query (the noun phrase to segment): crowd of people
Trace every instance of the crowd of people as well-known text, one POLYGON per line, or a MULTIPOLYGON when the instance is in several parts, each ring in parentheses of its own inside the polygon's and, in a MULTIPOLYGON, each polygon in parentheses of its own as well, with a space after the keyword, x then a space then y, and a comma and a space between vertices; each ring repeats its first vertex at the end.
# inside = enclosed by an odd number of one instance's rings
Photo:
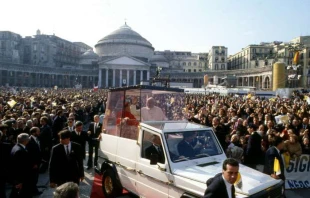
MULTIPOLYGON (((60 166, 52 159, 62 159, 59 155, 70 156, 80 164, 85 158, 85 146, 88 141, 90 157, 87 163, 88 170, 97 164, 100 135, 102 128, 99 115, 104 114, 107 97, 107 90, 98 89, 99 91, 71 89, 13 89, 5 87, 0 87, 0 146, 1 152, 0 171, 0 197, 5 197, 5 183, 10 182, 13 186, 12 192, 25 188, 25 177, 32 177, 31 182, 27 184, 29 188, 29 197, 40 193, 36 187, 38 174, 47 171, 52 161, 52 172, 60 166), (17 173, 21 166, 29 170, 27 173, 17 173), (63 145, 63 154, 57 151, 56 145, 63 145), (27 168, 22 162, 24 157, 29 158, 27 168), (22 147, 26 154, 18 154, 22 147), (18 149, 15 145, 21 145, 18 149), (78 148, 74 143, 78 143, 78 148)), ((189 121, 212 127, 227 156, 236 159, 237 161, 256 169, 258 164, 264 164, 266 151, 277 143, 280 136, 284 141, 283 152, 287 153, 291 159, 297 158, 302 154, 310 154, 309 137, 310 123, 309 125, 310 109, 307 102, 308 94, 296 92, 289 98, 282 98, 278 96, 270 99, 256 97, 251 95, 246 97, 235 95, 222 96, 216 93, 207 95, 199 94, 187 94, 184 102, 185 106, 183 111, 189 121)), ((51 186, 61 185, 70 179, 64 178, 60 181, 52 176, 51 186)), ((78 178, 71 180, 78 182, 83 180, 84 175, 80 173, 78 178)), ((133 108, 128 103, 128 111, 133 108)), ((175 97, 175 101, 183 100, 175 97)), ((164 120, 174 115, 166 116, 164 120)), ((148 101, 149 106, 154 104, 148 101)), ((76 172, 82 172, 78 168, 76 172)))
POLYGON ((283 153, 287 154, 292 159, 298 157, 302 154, 310 154, 309 136, 310 124, 309 126, 310 109, 307 102, 308 98, 308 94, 295 91, 290 98, 283 98, 279 96, 272 98, 261 98, 250 95, 241 97, 232 95, 226 96, 221 96, 217 94, 203 95, 187 95, 186 100, 186 106, 185 110, 188 114, 190 121, 198 123, 212 127, 220 143, 225 151, 227 156, 235 159, 244 164, 253 168, 257 168, 257 165, 263 165, 265 160, 265 154, 267 150, 275 144, 275 139, 280 136, 284 142, 283 153))
POLYGON ((78 183, 84 179, 84 170, 83 161, 85 158, 86 148, 86 142, 88 142, 89 157, 87 163, 87 170, 97 165, 99 143, 101 130, 100 115, 104 113, 107 94, 106 90, 99 90, 95 92, 91 90, 63 89, 37 89, 23 88, 15 89, 4 87, 0 87, 0 191, 0 197, 6 197, 5 187, 9 182, 12 186, 11 197, 30 197, 41 194, 37 187, 37 183, 39 174, 49 171, 50 179, 50 186, 55 187, 71 181, 78 183), (95 155, 93 159, 93 152, 95 155))

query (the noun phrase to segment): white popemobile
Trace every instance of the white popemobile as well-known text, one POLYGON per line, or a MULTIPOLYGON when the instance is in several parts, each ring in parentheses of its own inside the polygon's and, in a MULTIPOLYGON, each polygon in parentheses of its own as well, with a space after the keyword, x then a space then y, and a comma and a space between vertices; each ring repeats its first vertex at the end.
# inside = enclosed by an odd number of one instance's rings
MULTIPOLYGON (((156 198, 167 197, 203 197, 206 187, 206 181, 218 173, 222 172, 222 162, 227 158, 215 135, 212 128, 197 124, 188 122, 186 118, 188 114, 185 103, 184 91, 178 89, 140 85, 138 86, 111 89, 109 93, 103 125, 105 132, 101 134, 102 138, 100 145, 98 170, 103 176, 102 183, 104 195, 108 197, 116 197, 121 194, 123 188, 141 197, 152 197, 156 198), (162 109, 165 119, 140 122, 144 116, 139 109, 148 108, 142 112, 151 112, 154 107, 162 109), (191 145, 183 144, 186 138, 191 141, 191 145), (157 148, 156 152, 150 153, 151 147, 157 148), (149 98, 153 99, 153 104, 149 105, 149 98), (126 108, 134 104, 136 108, 126 108), (131 109, 139 112, 131 112, 131 109)), ((268 197, 273 198, 281 196, 283 182, 248 167, 240 165, 241 179, 235 184, 236 192, 236 197, 268 197)))

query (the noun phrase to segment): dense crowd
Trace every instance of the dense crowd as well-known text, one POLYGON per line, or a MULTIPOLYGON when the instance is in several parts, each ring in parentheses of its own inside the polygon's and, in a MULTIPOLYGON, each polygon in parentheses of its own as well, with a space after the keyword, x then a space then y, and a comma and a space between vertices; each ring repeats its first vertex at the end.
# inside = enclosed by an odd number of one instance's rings
MULTIPOLYGON (((5 197, 5 182, 13 184, 12 192, 17 189, 15 195, 19 194, 20 189, 25 189, 22 184, 34 183, 34 187, 30 190, 33 195, 40 194, 35 185, 38 178, 37 177, 39 173, 43 173, 47 171, 53 146, 59 144, 59 131, 66 130, 72 132, 71 140, 75 139, 75 141, 82 145, 82 152, 81 157, 85 158, 85 146, 86 142, 98 149, 97 139, 98 133, 94 134, 87 126, 94 126, 92 120, 98 122, 100 114, 104 113, 107 94, 106 90, 97 90, 57 89, 44 89, 14 88, 0 87, 0 184, 0 197, 5 197), (18 154, 23 146, 28 153, 18 154), (20 157, 25 154, 26 160, 20 157), (82 134, 78 136, 74 136, 74 134, 82 134), (34 146, 31 142, 33 138, 34 146), (27 166, 30 162, 29 170, 27 166)), ((89 169, 93 166, 93 162, 89 157, 88 164, 89 169)), ((97 159, 96 155, 94 163, 97 159)))
MULTIPOLYGON (((308 95, 304 93, 294 92, 290 98, 282 98, 278 96, 274 98, 259 98, 254 95, 242 96, 235 95, 223 96, 215 93, 206 95, 200 94, 186 94, 184 112, 190 122, 194 122, 213 127, 215 133, 227 156, 236 159, 240 162, 254 168, 260 164, 264 164, 264 155, 268 148, 274 145, 275 138, 280 135, 285 141, 284 151, 293 159, 303 154, 310 154, 309 139, 310 123, 309 125, 310 108, 307 102, 308 95)), ((87 126, 93 119, 95 115, 104 114, 107 97, 107 90, 51 89, 36 89, 24 88, 14 89, 0 86, 0 131, 1 155, 0 167, 1 189, 5 182, 9 181, 12 175, 8 170, 14 168, 10 162, 10 156, 5 154, 5 144, 11 148, 17 143, 19 134, 25 133, 37 137, 40 143, 40 151, 42 155, 42 163, 40 172, 46 171, 52 146, 59 143, 58 133, 66 127, 68 129, 80 120, 78 126, 87 126), (33 127, 37 127, 41 132, 37 134, 33 127), (46 137, 47 132, 52 135, 46 137)), ((180 98, 174 98, 174 103, 183 104, 180 98)), ((0 197, 4 197, 2 188, 0 197)), ((172 114, 166 117, 176 116, 172 114)))
POLYGON ((206 125, 212 127, 228 157, 234 158, 251 167, 256 168, 256 165, 264 164, 264 155, 268 148, 274 145, 274 141, 277 136, 281 137, 284 141, 284 148, 283 152, 287 153, 291 160, 303 154, 310 154, 309 139, 309 133, 310 127, 309 123, 310 113, 310 109, 307 102, 308 98, 308 94, 295 91, 290 98, 282 98, 279 96, 272 98, 259 98, 254 95, 240 96, 236 95, 222 96, 217 94, 201 95, 187 95, 186 100, 186 106, 185 110, 188 114, 190 121, 206 125))

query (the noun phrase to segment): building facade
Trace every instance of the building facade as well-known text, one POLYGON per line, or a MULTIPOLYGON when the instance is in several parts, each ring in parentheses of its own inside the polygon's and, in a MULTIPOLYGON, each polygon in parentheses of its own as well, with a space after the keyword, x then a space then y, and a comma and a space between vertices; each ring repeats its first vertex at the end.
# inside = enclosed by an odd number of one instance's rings
POLYGON ((132 29, 126 24, 99 40, 95 46, 96 54, 90 46, 80 42, 71 42, 53 35, 44 35, 38 30, 36 35, 23 38, 18 34, 6 31, 0 32, 0 85, 44 87, 51 87, 56 85, 60 87, 73 87, 77 84, 81 84, 84 88, 96 85, 102 88, 136 85, 146 81, 152 82, 161 78, 174 84, 190 84, 198 88, 204 85, 203 78, 205 74, 209 75, 209 84, 222 85, 228 78, 236 81, 233 86, 249 86, 264 90, 270 90, 272 82, 272 68, 274 63, 283 61, 288 67, 286 75, 292 78, 287 80, 286 87, 305 87, 310 85, 310 36, 301 36, 293 39, 287 43, 278 41, 256 45, 248 45, 239 52, 229 56, 227 46, 213 46, 208 53, 193 53, 189 51, 156 51, 150 42, 132 29), (304 47, 300 51, 298 68, 290 67, 293 63, 294 52, 291 48, 292 43, 303 43, 304 47))

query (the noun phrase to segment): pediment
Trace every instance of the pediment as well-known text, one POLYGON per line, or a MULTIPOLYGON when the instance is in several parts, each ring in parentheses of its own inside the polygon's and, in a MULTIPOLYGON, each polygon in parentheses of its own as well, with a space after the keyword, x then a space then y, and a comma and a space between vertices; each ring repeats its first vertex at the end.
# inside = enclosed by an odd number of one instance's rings
POLYGON ((119 57, 111 60, 108 60, 102 64, 108 65, 106 64, 115 65, 133 65, 140 66, 147 65, 149 64, 145 63, 144 62, 134 58, 125 56, 121 56, 123 57, 119 57))

